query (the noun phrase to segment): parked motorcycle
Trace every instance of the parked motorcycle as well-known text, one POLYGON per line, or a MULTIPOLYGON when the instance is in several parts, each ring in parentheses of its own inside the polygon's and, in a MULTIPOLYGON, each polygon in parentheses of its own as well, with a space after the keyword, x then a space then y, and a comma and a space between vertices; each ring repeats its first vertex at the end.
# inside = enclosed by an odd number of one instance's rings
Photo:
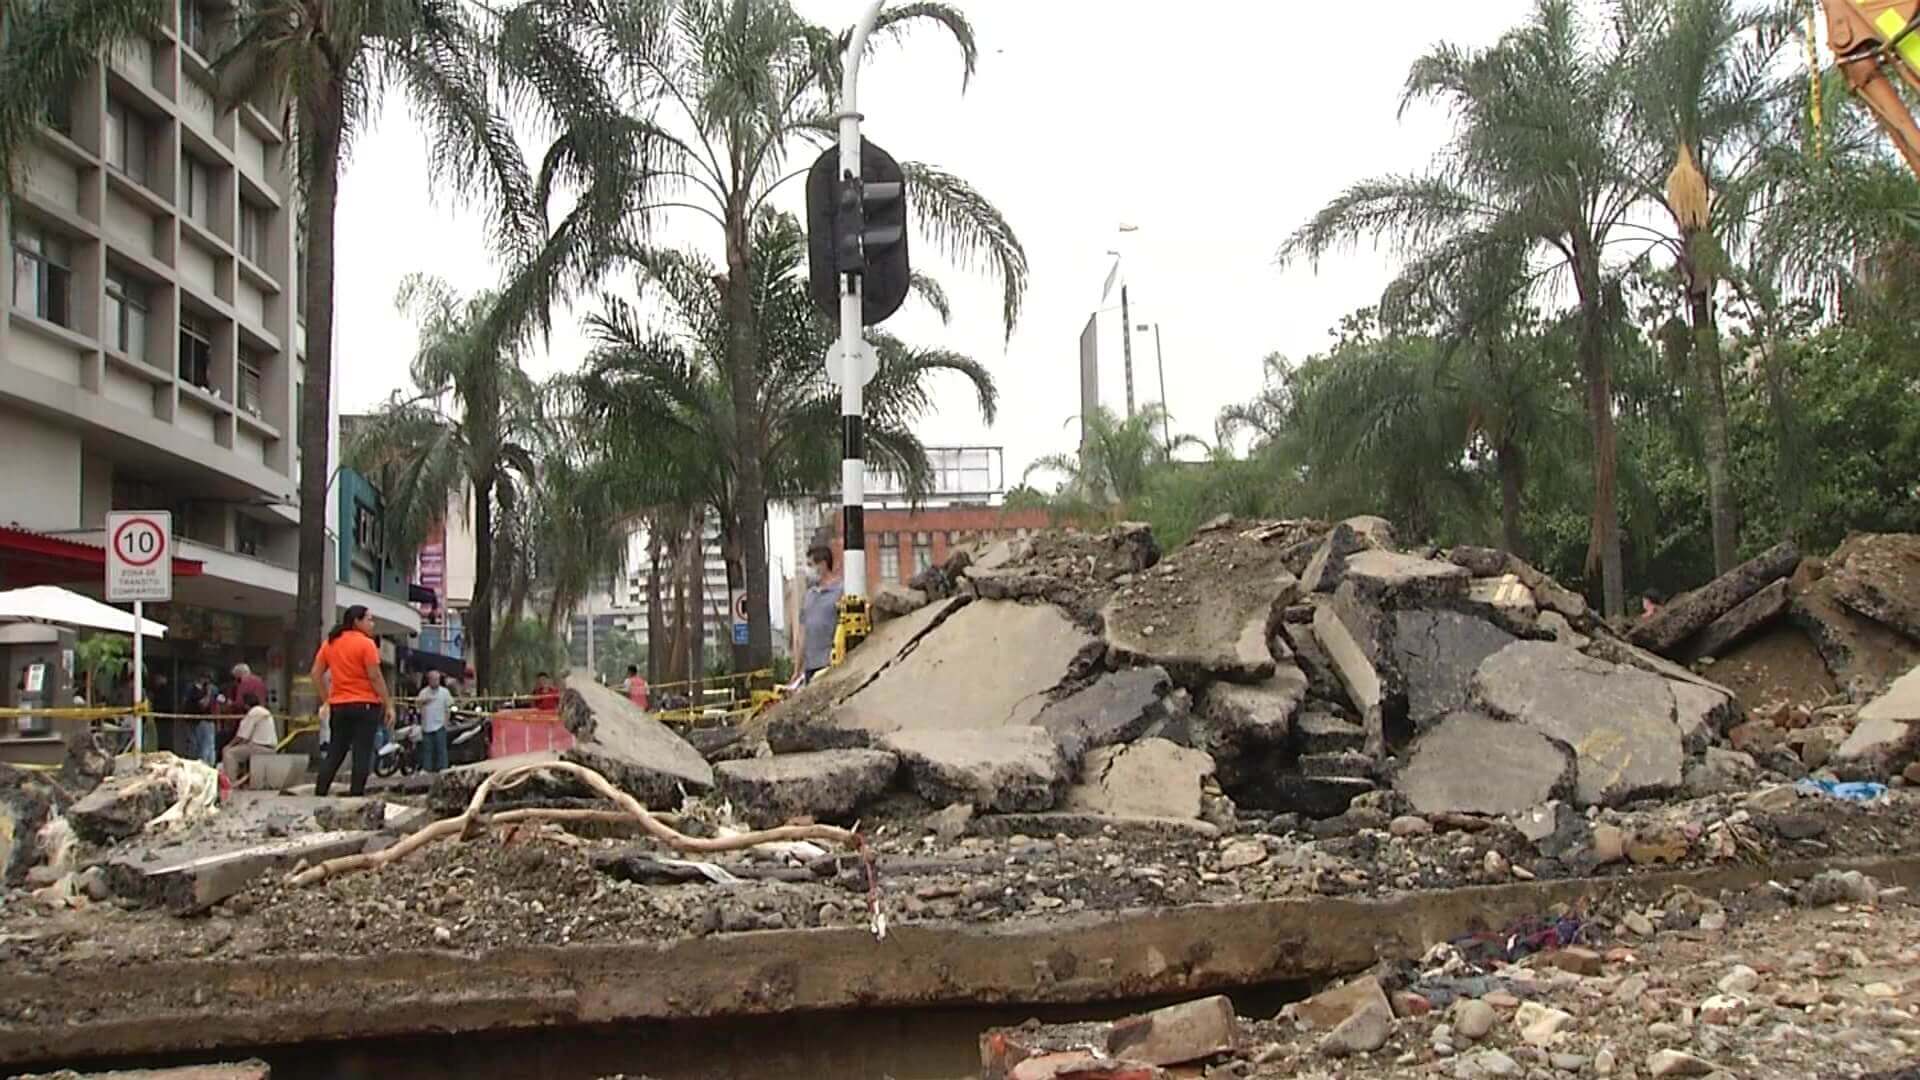
POLYGON ((391 739, 376 752, 374 767, 376 775, 390 777, 396 774, 411 776, 421 768, 419 749, 423 737, 419 723, 410 723, 397 729, 391 739))
POLYGON ((491 717, 484 713, 455 711, 449 720, 448 733, 448 765, 472 764, 486 760, 491 753, 491 717))

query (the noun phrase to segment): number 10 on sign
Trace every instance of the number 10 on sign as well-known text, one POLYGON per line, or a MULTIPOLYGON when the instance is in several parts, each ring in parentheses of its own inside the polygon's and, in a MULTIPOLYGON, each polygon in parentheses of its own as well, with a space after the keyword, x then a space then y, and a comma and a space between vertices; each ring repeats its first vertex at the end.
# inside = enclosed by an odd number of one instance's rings
MULTIPOLYGON (((144 701, 144 601, 168 602, 172 597, 171 513, 164 511, 127 511, 108 514, 105 594, 109 602, 132 602, 133 612, 132 698, 136 704, 144 701)), ((141 714, 134 712, 133 751, 136 759, 144 747, 141 714)))

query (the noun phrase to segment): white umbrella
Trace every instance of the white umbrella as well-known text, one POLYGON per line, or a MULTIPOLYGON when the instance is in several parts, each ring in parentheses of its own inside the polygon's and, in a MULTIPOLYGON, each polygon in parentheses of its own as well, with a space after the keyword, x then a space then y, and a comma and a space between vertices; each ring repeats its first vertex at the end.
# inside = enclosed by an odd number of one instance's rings
MULTIPOLYGON (((130 613, 59 587, 42 585, 0 592, 0 623, 13 622, 50 623, 129 634, 134 631, 134 619, 130 613)), ((143 618, 140 625, 144 637, 165 638, 167 626, 149 619, 143 618)))

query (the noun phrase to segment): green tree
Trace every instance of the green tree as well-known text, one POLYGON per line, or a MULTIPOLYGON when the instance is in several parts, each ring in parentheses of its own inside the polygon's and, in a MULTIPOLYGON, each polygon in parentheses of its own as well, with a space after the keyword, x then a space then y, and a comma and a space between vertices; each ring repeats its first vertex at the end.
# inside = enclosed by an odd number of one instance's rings
MULTIPOLYGON (((410 371, 414 394, 395 397, 356 431, 345 450, 345 461, 374 480, 385 498, 390 520, 390 543, 400 552, 417 546, 431 522, 441 519, 457 498, 473 524, 476 541, 475 587, 466 620, 477 682, 483 691, 494 686, 492 666, 496 565, 496 509, 508 515, 529 501, 540 471, 528 438, 537 414, 537 397, 515 351, 505 350, 486 333, 497 296, 490 292, 463 299, 439 278, 415 275, 403 281, 396 303, 416 320, 420 335, 410 371)), ((510 622, 517 616, 518 601, 509 612, 510 622)))
MULTIPOLYGON (((717 367, 728 405, 730 494, 723 529, 737 544, 751 630, 743 666, 761 667, 772 651, 764 528, 769 498, 776 497, 771 470, 779 449, 763 418, 782 414, 781 385, 765 380, 763 332, 755 311, 755 224, 779 184, 798 175, 791 153, 831 141, 840 77, 839 52, 846 40, 796 14, 787 0, 634 0, 618 4, 557 0, 525 20, 524 36, 564 35, 598 58, 616 98, 634 103, 637 119, 597 130, 624 133, 627 138, 598 141, 626 160, 639 144, 647 167, 631 174, 634 189, 622 195, 609 190, 599 229, 581 226, 558 234, 536 263, 546 271, 546 283, 530 282, 527 288, 557 296, 625 263, 634 226, 668 212, 697 214, 718 226, 725 252, 721 272, 708 280, 718 289, 725 336, 717 367)), ((1003 316, 1009 334, 1018 316, 1027 278, 1026 255, 1004 217, 965 181, 934 166, 904 162, 916 221, 931 240, 967 265, 984 264, 1003 284, 1003 316)), ((960 46, 964 76, 972 76, 978 52, 972 26, 960 12, 947 4, 920 0, 881 13, 875 40, 899 37, 919 24, 941 28, 960 46)), ((577 160, 590 163, 594 156, 583 139, 577 160)))
POLYGON ((1365 236, 1387 235, 1410 259, 1400 278, 1414 285, 1452 272, 1461 260, 1516 247, 1570 276, 1580 316, 1576 341, 1592 451, 1592 557, 1601 567, 1605 611, 1618 614, 1624 607, 1613 388, 1609 349, 1612 322, 1604 260, 1618 233, 1629 226, 1643 198, 1636 144, 1628 135, 1632 107, 1617 42, 1588 31, 1573 0, 1537 0, 1529 19, 1484 50, 1442 44, 1416 63, 1408 78, 1404 102, 1436 101, 1449 107, 1455 122, 1452 138, 1424 176, 1392 176, 1354 184, 1292 235, 1281 250, 1281 259, 1314 259, 1365 236))
POLYGON ((86 2, 48 3, 43 0, 0 0, 0 194, 13 194, 24 152, 37 139, 40 128, 52 119, 54 107, 69 95, 78 81, 94 71, 102 54, 115 44, 149 35, 174 6, 166 0, 90 0, 86 2))
POLYGON ((84 678, 84 695, 89 705, 94 704, 101 686, 111 687, 117 675, 127 667, 130 657, 130 639, 122 635, 107 633, 88 633, 80 636, 76 641, 75 658, 78 671, 84 678))
POLYGON ((1102 406, 1092 416, 1071 418, 1067 424, 1081 423, 1083 441, 1079 452, 1048 455, 1033 460, 1022 475, 1023 486, 1037 473, 1055 473, 1064 479, 1055 501, 1064 508, 1122 512, 1145 494, 1153 474, 1173 461, 1174 452, 1184 447, 1206 448, 1204 443, 1190 435, 1179 436, 1169 445, 1162 435, 1168 418, 1163 405, 1151 401, 1124 420, 1102 406))
POLYGON ((629 631, 616 629, 596 639, 595 662, 597 676, 608 685, 616 685, 625 678, 628 665, 644 669, 646 659, 638 638, 629 631))

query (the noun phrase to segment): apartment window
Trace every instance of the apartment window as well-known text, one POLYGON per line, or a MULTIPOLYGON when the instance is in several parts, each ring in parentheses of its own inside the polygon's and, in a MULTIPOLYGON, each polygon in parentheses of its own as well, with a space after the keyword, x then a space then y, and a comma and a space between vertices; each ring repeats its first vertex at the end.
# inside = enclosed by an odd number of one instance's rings
POLYGON ((71 249, 66 240, 24 220, 17 220, 14 229, 14 306, 22 311, 63 326, 70 325, 71 273, 71 249))
POLYGON ((235 518, 235 551, 240 554, 255 557, 260 557, 268 542, 266 525, 245 514, 237 514, 235 518))
POLYGON ((263 395, 262 391, 263 375, 266 359, 262 354, 242 349, 239 359, 239 378, 237 392, 237 400, 240 408, 258 419, 263 413, 263 395))
POLYGON ((106 111, 104 150, 107 164, 142 184, 148 183, 150 175, 149 136, 146 118, 118 99, 110 99, 106 111))
POLYGON ((72 109, 73 87, 69 84, 55 91, 47 100, 47 125, 55 131, 68 137, 72 137, 72 109))
POLYGON ((897 535, 892 533, 883 533, 880 539, 879 558, 879 572, 881 581, 889 583, 898 583, 901 579, 901 561, 897 535))
POLYGON ((149 290, 144 284, 116 269, 108 269, 106 276, 106 303, 105 332, 107 345, 132 358, 144 361, 148 359, 149 290))
POLYGON ((212 183, 212 170, 200 160, 189 155, 183 155, 181 174, 181 207, 184 214, 203 229, 210 228, 211 221, 212 183))
POLYGON ((211 371, 212 347, 210 333, 200 318, 182 314, 179 335, 179 378, 207 391, 212 391, 211 371))
POLYGON ((256 265, 264 265, 267 211, 263 208, 243 200, 240 205, 239 224, 239 251, 242 256, 256 265))
POLYGON ((918 532, 914 535, 913 548, 913 564, 916 575, 930 569, 933 563, 931 544, 931 535, 926 532, 918 532))
POLYGON ((205 5, 188 0, 182 7, 182 31, 186 44, 204 58, 214 57, 213 16, 205 5))

